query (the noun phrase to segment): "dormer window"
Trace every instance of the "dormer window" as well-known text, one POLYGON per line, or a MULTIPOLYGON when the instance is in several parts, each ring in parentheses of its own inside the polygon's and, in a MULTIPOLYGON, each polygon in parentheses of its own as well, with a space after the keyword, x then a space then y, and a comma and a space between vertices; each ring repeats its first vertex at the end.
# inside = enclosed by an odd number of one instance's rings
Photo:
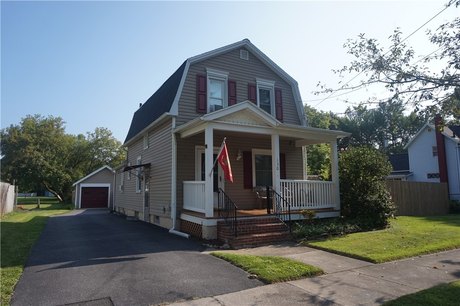
POLYGON ((262 109, 268 113, 272 115, 275 115, 275 101, 274 88, 275 82, 273 81, 263 80, 257 79, 257 105, 262 109))
POLYGON ((221 109, 228 106, 228 95, 227 91, 228 85, 228 73, 208 68, 207 71, 207 85, 208 91, 207 95, 208 99, 207 103, 208 107, 208 113, 221 109))

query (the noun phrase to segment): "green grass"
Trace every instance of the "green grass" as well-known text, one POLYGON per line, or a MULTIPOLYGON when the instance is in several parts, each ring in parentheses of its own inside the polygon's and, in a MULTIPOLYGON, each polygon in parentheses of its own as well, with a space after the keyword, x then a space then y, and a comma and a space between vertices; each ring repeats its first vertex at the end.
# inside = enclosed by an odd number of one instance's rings
POLYGON ((8 305, 12 295, 15 286, 22 273, 23 269, 31 248, 40 235, 46 223, 47 218, 50 216, 64 213, 69 211, 72 205, 62 204, 42 204, 40 209, 36 209, 36 204, 31 204, 27 205, 22 205, 23 209, 13 212, 2 217, 1 222, 1 266, 0 270, 1 282, 1 305, 8 305))
POLYGON ((402 216, 390 221, 391 225, 388 229, 368 232, 355 233, 340 237, 336 237, 320 241, 304 242, 306 245, 344 255, 376 263, 380 263, 425 254, 452 249, 460 247, 460 215, 444 215, 446 216, 424 217, 414 217, 402 216))
POLYGON ((37 204, 38 199, 40 199, 40 203, 43 204, 58 204, 59 202, 57 198, 55 197, 18 197, 18 205, 28 205, 37 204))
POLYGON ((421 305, 428 306, 436 306, 440 305, 445 306, 458 306, 460 299, 460 281, 455 281, 455 282, 440 285, 424 290, 411 294, 403 296, 392 301, 385 303, 384 306, 417 306, 421 305))
POLYGON ((275 256, 266 256, 244 255, 219 252, 213 252, 210 254, 227 261, 243 269, 249 273, 256 275, 262 282, 269 283, 279 282, 320 275, 324 272, 319 268, 289 259, 275 256))

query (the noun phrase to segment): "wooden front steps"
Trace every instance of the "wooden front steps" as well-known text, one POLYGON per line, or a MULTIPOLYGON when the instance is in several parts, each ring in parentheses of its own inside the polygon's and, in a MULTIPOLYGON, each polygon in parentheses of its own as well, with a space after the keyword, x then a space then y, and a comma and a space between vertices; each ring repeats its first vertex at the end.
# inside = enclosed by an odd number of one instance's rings
POLYGON ((286 241, 291 239, 289 229, 282 221, 275 217, 263 217, 261 218, 239 218, 237 221, 237 237, 234 236, 234 231, 229 224, 224 221, 219 221, 217 224, 217 235, 218 239, 227 244, 233 248, 253 247, 278 242, 286 241))

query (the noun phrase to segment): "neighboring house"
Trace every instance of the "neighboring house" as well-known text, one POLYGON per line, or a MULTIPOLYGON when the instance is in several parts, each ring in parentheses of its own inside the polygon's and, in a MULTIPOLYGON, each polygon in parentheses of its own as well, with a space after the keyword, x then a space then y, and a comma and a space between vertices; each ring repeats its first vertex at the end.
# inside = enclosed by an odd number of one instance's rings
POLYGON ((73 184, 75 188, 74 201, 75 208, 109 208, 113 206, 113 184, 115 171, 108 166, 104 166, 84 177, 73 184))
POLYGON ((412 181, 429 182, 443 182, 448 183, 449 197, 452 200, 460 200, 460 126, 443 126, 440 118, 438 116, 434 126, 428 123, 424 125, 406 146, 409 155, 410 171, 414 174, 408 179, 412 181))
MULTIPOLYGON (((350 135, 343 132, 308 127, 297 82, 250 42, 248 39, 187 59, 143 105, 135 112, 124 145, 127 149, 127 163, 117 169, 114 210, 169 229, 175 233, 181 231, 207 239, 217 239, 217 225, 222 216, 228 216, 234 203, 238 208, 238 215, 267 215, 266 202, 263 192, 268 185, 291 204, 291 210, 308 209, 316 210, 318 217, 338 216, 340 212, 338 173, 337 139, 350 135), (306 181, 305 145, 327 142, 331 147, 332 181, 306 181), (228 148, 234 183, 226 182, 220 166, 212 166, 224 137, 228 148)), ((285 205, 273 208, 270 212, 285 210, 285 205)))
POLYGON ((386 177, 386 179, 391 180, 400 180, 404 181, 409 180, 409 178, 412 174, 410 171, 409 162, 409 158, 408 153, 399 153, 397 154, 391 154, 388 156, 390 162, 392 166, 392 171, 389 176, 386 177))

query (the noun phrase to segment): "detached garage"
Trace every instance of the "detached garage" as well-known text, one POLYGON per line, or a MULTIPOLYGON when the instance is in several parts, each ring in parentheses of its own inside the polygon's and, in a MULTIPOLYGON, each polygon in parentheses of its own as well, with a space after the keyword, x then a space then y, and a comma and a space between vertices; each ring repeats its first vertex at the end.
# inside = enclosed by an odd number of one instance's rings
POLYGON ((104 166, 86 176, 73 184, 75 188, 74 203, 76 208, 107 208, 112 206, 112 187, 115 173, 113 169, 108 166, 104 166))

